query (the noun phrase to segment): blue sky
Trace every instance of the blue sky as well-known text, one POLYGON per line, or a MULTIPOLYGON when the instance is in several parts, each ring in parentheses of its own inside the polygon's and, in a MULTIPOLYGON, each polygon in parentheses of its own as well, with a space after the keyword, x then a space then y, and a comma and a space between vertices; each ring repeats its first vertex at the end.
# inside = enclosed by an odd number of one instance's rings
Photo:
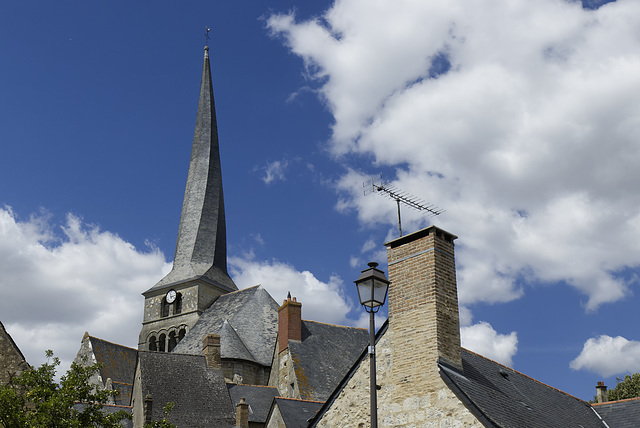
POLYGON ((211 27, 212 72, 220 138, 231 274, 240 287, 262 283, 277 301, 291 291, 303 304, 303 318, 366 327, 352 282, 370 260, 386 263, 383 242, 398 235, 394 202, 376 195, 362 196, 362 182, 378 172, 395 185, 447 211, 432 220, 405 208, 402 228, 408 233, 432 223, 458 236, 456 247, 463 345, 583 399, 591 399, 598 379, 613 387, 617 375, 640 370, 637 299, 640 250, 639 144, 640 118, 640 4, 634 0, 584 3, 553 0, 414 2, 345 0, 337 2, 191 2, 188 7, 168 0, 144 4, 67 1, 0 5, 0 290, 0 319, 33 365, 43 361, 44 349, 53 349, 67 364, 77 351, 84 332, 135 348, 142 312, 142 295, 171 267, 193 133, 206 26, 211 27))

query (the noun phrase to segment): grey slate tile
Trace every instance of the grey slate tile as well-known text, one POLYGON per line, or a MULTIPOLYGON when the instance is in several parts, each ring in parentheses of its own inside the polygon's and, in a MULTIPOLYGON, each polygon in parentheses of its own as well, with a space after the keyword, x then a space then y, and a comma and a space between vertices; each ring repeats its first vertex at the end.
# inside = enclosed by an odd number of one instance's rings
POLYGON ((636 428, 640 426, 640 398, 635 398, 633 399, 616 401, 593 405, 594 410, 606 421, 610 428, 636 428))
POLYGON ((227 384, 232 404, 235 407, 242 397, 249 405, 249 421, 257 423, 265 423, 270 409, 275 398, 278 394, 278 390, 274 387, 262 386, 232 384, 227 384))
POLYGON ((326 400, 349 370, 368 344, 369 336, 367 329, 340 326, 305 320, 302 320, 302 338, 300 342, 289 340, 289 348, 295 364, 301 396, 306 399, 322 401, 326 400))

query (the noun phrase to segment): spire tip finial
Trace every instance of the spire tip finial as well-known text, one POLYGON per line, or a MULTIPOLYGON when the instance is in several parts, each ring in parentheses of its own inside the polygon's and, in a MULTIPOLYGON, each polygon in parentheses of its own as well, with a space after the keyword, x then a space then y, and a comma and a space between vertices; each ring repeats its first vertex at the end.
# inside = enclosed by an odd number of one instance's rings
POLYGON ((205 34, 204 32, 205 40, 205 50, 208 50, 208 43, 210 39, 209 33, 211 29, 211 28, 207 26, 205 26, 205 34))

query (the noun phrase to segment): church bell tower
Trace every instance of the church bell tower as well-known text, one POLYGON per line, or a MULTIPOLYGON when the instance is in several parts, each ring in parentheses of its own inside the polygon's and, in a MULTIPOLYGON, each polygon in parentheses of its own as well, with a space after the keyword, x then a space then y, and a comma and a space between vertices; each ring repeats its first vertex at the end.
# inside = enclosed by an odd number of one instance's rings
POLYGON ((225 215, 217 127, 209 58, 209 48, 205 45, 204 58, 198 108, 189 169, 180 222, 172 271, 150 289, 142 293, 145 298, 143 324, 139 337, 138 349, 170 352, 199 318, 201 313, 220 295, 237 290, 236 286, 227 271, 225 215))

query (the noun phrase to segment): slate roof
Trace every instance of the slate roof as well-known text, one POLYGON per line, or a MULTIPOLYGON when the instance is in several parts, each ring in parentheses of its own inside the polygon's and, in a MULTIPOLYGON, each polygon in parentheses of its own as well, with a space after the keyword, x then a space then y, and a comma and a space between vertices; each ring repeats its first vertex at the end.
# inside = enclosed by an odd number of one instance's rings
POLYGON ((461 349, 463 370, 460 372, 443 364, 439 364, 441 377, 473 414, 487 426, 494 427, 532 428, 563 427, 601 428, 605 426, 589 404, 577 398, 549 386, 507 367, 465 349, 461 349))
POLYGON ((592 405, 594 409, 605 421, 611 428, 635 428, 640 426, 640 398, 634 398, 632 399, 622 400, 610 402, 594 404, 592 405))
POLYGON ((108 377, 111 379, 113 389, 119 393, 114 397, 116 405, 128 405, 130 404, 135 367, 138 350, 120 345, 87 335, 91 351, 96 358, 96 362, 101 365, 99 372, 103 382, 107 382, 108 377))
POLYGON ((277 315, 278 305, 275 301, 263 287, 259 285, 222 295, 206 310, 202 314, 197 322, 175 348, 172 352, 199 355, 202 351, 202 341, 206 334, 221 334, 221 358, 226 359, 238 359, 251 361, 267 367, 271 366, 277 333, 277 315))
POLYGON ((232 405, 234 409, 242 397, 249 405, 249 422, 261 423, 265 423, 274 399, 278 394, 278 390, 274 387, 232 384, 227 384, 228 389, 232 405))
POLYGON ((369 341, 369 335, 367 329, 340 326, 305 320, 302 320, 302 338, 301 342, 289 340, 289 349, 295 365, 295 370, 301 395, 305 399, 325 401, 343 378, 367 346, 369 341))
POLYGON ((235 412, 232 406, 221 369, 207 368, 204 356, 189 355, 170 353, 140 351, 138 361, 141 377, 141 386, 142 398, 149 394, 153 397, 152 414, 152 420, 158 420, 163 417, 163 406, 169 402, 174 402, 175 406, 168 417, 168 421, 182 428, 209 426, 213 427, 228 428, 232 427, 235 420, 235 412))
POLYGON ((280 397, 276 397, 274 401, 272 409, 270 411, 270 415, 276 406, 277 406, 286 428, 306 428, 308 425, 310 417, 311 419, 323 405, 323 402, 315 401, 291 399, 280 397))

